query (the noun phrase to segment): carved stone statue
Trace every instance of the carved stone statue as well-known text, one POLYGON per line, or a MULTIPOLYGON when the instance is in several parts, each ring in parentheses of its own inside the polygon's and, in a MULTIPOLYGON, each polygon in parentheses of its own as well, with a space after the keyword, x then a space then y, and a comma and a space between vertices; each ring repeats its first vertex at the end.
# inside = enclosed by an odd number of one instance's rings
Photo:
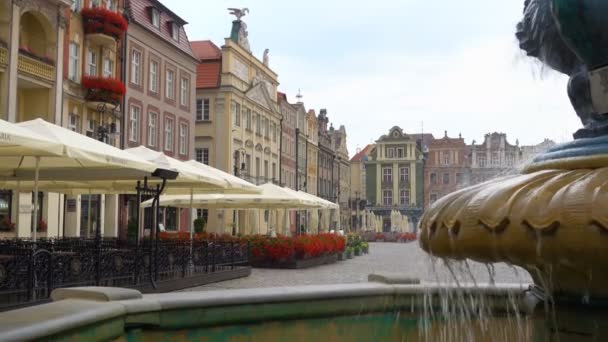
POLYGON ((230 12, 230 14, 235 15, 237 19, 238 20, 240 21, 242 17, 249 13, 249 9, 247 8, 241 8, 243 9, 235 8, 228 8, 228 9, 230 12))
POLYGON ((597 112, 593 105, 589 75, 589 69, 594 67, 594 56, 602 52, 590 53, 585 59, 580 52, 582 46, 587 47, 593 45, 597 48, 606 45, 606 37, 608 30, 604 29, 604 35, 600 34, 602 22, 598 14, 607 9, 608 5, 586 0, 585 6, 595 7, 595 11, 586 12, 578 16, 571 17, 561 16, 564 12, 569 14, 568 1, 540 0, 524 0, 524 18, 517 26, 516 36, 519 40, 520 46, 529 56, 536 58, 554 70, 569 75, 568 94, 573 107, 585 127, 575 134, 575 138, 582 138, 608 134, 608 115, 597 112), (559 25, 558 22, 569 27, 581 27, 580 31, 565 32, 564 25, 559 25), (588 37, 583 36, 589 32, 588 37))
POLYGON ((250 52, 252 52, 251 51, 248 39, 248 34, 247 27, 246 23, 241 21, 241 26, 239 32, 238 40, 238 44, 246 50, 250 52))
POLYGON ((268 67, 269 65, 269 49, 267 49, 269 48, 265 49, 263 56, 263 64, 268 67))

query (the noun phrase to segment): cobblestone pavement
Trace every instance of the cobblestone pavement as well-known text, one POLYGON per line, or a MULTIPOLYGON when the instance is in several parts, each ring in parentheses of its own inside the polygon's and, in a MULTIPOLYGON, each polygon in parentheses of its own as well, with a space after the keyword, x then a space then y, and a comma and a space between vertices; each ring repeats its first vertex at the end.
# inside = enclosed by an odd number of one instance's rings
MULTIPOLYGON (((367 282, 367 277, 369 273, 399 274, 429 282, 438 282, 453 281, 452 273, 456 275, 459 281, 471 282, 471 274, 478 283, 487 283, 490 279, 489 275, 492 269, 483 264, 468 262, 468 265, 463 263, 453 263, 452 272, 445 266, 443 261, 436 259, 434 263, 425 252, 420 249, 418 242, 404 244, 400 243, 370 243, 370 253, 348 260, 322 266, 299 270, 253 269, 251 276, 244 278, 206 285, 185 290, 190 291, 245 288, 346 283, 367 282)), ((526 271, 503 264, 496 264, 493 268, 495 283, 528 283, 532 281, 526 271)))

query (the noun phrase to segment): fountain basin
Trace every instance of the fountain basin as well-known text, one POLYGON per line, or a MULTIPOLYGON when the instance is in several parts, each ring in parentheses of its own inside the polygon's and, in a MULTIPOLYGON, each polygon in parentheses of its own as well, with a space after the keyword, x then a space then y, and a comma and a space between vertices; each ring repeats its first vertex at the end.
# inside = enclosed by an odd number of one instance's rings
POLYGON ((57 290, 53 296, 55 302, 39 306, 0 313, 0 340, 30 340, 34 339, 139 341, 158 340, 185 341, 255 341, 259 340, 290 341, 330 340, 335 341, 443 341, 463 340, 469 336, 477 340, 507 341, 531 339, 532 322, 522 314, 514 314, 523 298, 526 285, 476 286, 464 284, 460 286, 431 284, 409 285, 374 283, 354 284, 189 292, 143 295, 133 290, 110 288, 82 288, 57 290), (467 307, 468 303, 477 303, 467 311, 472 315, 463 320, 450 319, 448 312, 456 312, 467 307), (484 312, 479 317, 475 311, 484 312))
POLYGON ((608 260, 604 257, 608 251, 608 168, 608 137, 581 139, 558 146, 539 156, 518 175, 493 180, 452 193, 442 198, 423 215, 420 225, 420 243, 423 249, 436 256, 464 259, 468 258, 483 262, 506 262, 523 267, 529 272, 537 285, 556 295, 589 299, 608 298, 608 260))

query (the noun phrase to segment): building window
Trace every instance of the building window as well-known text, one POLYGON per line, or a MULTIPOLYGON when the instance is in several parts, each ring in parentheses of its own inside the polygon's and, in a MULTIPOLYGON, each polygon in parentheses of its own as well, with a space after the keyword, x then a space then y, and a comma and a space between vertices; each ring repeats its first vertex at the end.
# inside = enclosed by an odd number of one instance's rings
POLYGON ((188 128, 187 124, 183 123, 180 123, 180 130, 179 135, 180 133, 179 142, 179 152, 182 156, 187 154, 187 144, 188 132, 188 128))
POLYGON ((208 99, 197 99, 197 105, 196 120, 199 121, 209 121, 210 117, 210 100, 208 99))
POLYGON ((197 161, 204 164, 209 165, 209 148, 197 148, 196 151, 196 156, 195 156, 197 161))
POLYGON ((265 160, 264 163, 264 176, 266 181, 268 180, 269 176, 269 164, 268 160, 265 160))
POLYGON ((276 142, 277 140, 277 135, 276 124, 274 123, 273 122, 271 126, 272 134, 272 138, 273 142, 276 142))
POLYGON ((79 45, 74 42, 70 42, 69 47, 69 65, 68 76, 71 81, 78 82, 79 76, 79 45))
POLYGON ((139 107, 135 106, 131 106, 130 115, 130 123, 129 140, 132 142, 136 142, 138 141, 139 133, 139 121, 140 113, 141 109, 139 107))
POLYGON ((96 52, 90 49, 88 49, 87 54, 87 75, 92 76, 97 76, 97 56, 96 52))
POLYGON ((116 2, 113 0, 106 0, 106 8, 110 10, 115 11, 116 9, 116 2))
POLYGON ((410 194, 409 190, 401 190, 400 193, 400 204, 403 205, 409 205, 410 203, 410 194))
POLYGON ((197 218, 203 219, 206 222, 208 222, 208 209, 197 209, 197 218))
POLYGON ((506 155, 506 166, 511 167, 515 166, 514 165, 514 156, 512 155, 506 155))
POLYGON ((78 12, 82 7, 82 0, 73 0, 71 7, 71 10, 75 12, 78 12))
POLYGON ((383 204, 386 205, 391 205, 393 204, 392 195, 392 191, 386 190, 387 191, 383 191, 383 204))
POLYGON ((183 78, 181 79, 180 88, 180 105, 183 106, 188 106, 188 98, 189 98, 188 94, 189 90, 188 80, 187 78, 183 78))
POLYGON ((152 8, 151 11, 151 19, 153 26, 154 26, 159 29, 160 29, 160 13, 156 8, 152 8))
POLYGON ((273 181, 276 180, 276 163, 273 162, 272 165, 272 179, 273 181))
POLYGON ((400 182, 404 183, 408 183, 409 181, 409 168, 407 167, 401 167, 400 170, 400 182))
POLYGON ((257 115, 254 115, 254 123, 256 127, 256 134, 258 134, 258 136, 261 132, 261 119, 259 114, 255 114, 257 115))
POLYGON ((458 184, 462 184, 463 182, 462 173, 457 173, 456 176, 456 183, 458 184))
POLYGON ((179 41, 179 36, 180 28, 178 24, 174 23, 172 23, 171 26, 171 32, 173 40, 180 42, 179 41))
POLYGON ((477 163, 479 167, 484 168, 486 167, 486 156, 484 155, 478 155, 477 158, 477 163))
POLYGON ((234 126, 239 127, 241 126, 241 116, 240 118, 241 111, 240 107, 241 108, 240 104, 234 101, 232 101, 231 105, 232 117, 234 122, 234 126))
POLYGON ((169 99, 175 99, 175 92, 174 75, 174 71, 172 70, 167 70, 166 73, 166 97, 169 99))
POLYGON ((436 194, 430 194, 430 203, 432 204, 437 201, 438 197, 438 195, 436 194))
POLYGON ((256 168, 256 175, 257 177, 261 177, 261 164, 259 156, 258 158, 257 156, 255 160, 256 164, 255 166, 256 168))
POLYGON ((96 129, 97 125, 95 120, 88 119, 87 121, 86 136, 91 137, 93 137, 96 131, 96 129))
POLYGON ((262 117, 261 120, 261 135, 265 135, 265 130, 266 122, 267 122, 265 117, 262 117))
POLYGON ((394 148, 387 148, 387 158, 394 158, 394 148))
POLYGON ((114 61, 108 58, 104 58, 103 63, 103 77, 109 78, 113 77, 114 71, 114 61))
POLYGON ((133 84, 140 85, 141 71, 141 52, 137 50, 133 50, 132 52, 131 67, 131 81, 133 84))
POLYGON ((246 129, 250 131, 251 131, 252 127, 251 122, 251 109, 247 108, 246 107, 245 111, 246 129))
POLYGON ((75 132, 79 132, 80 130, 80 117, 77 115, 72 113, 70 114, 69 115, 69 119, 68 128, 73 131, 75 132))
POLYGON ((450 160, 450 153, 448 152, 442 152, 442 161, 443 165, 450 165, 451 161, 450 160))
POLYGON ((270 136, 270 120, 268 119, 266 119, 265 124, 265 132, 264 136, 267 138, 271 137, 270 136))
POLYGON ((402 148, 397 148, 397 158, 404 158, 404 149, 402 148))
POLYGON ((430 183, 434 185, 438 184, 437 183, 437 175, 435 173, 431 173, 430 176, 430 183))
POLYGON ((157 122, 158 114, 154 112, 149 112, 148 119, 148 135, 147 139, 149 147, 156 147, 157 135, 157 122))
POLYGON ((174 138, 173 133, 173 119, 169 118, 165 118, 165 137, 164 142, 165 140, 164 146, 165 144, 164 149, 167 151, 173 151, 174 138))
POLYGON ((497 152, 493 152, 495 153, 492 153, 492 158, 491 162, 492 162, 491 166, 497 167, 500 166, 500 161, 499 156, 497 152))
POLYGON ((392 182, 392 168, 390 167, 387 167, 383 168, 383 182, 392 182))
POLYGON ((149 90, 154 93, 158 93, 158 77, 159 63, 155 61, 150 61, 149 70, 150 75, 149 76, 149 90))
POLYGON ((450 181, 450 174, 448 173, 443 173, 443 184, 445 185, 449 185, 450 181))

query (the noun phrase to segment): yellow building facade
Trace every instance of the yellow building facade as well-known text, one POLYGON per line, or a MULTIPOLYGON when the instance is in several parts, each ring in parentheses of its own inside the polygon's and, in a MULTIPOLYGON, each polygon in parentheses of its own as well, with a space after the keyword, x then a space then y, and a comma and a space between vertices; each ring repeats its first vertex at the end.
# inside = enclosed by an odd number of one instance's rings
MULTIPOLYGON (((197 78, 197 119, 195 131, 195 155, 198 160, 225 171, 236 175, 255 184, 279 181, 280 163, 280 124, 281 116, 277 101, 277 74, 265 63, 253 55, 247 47, 228 37, 221 48, 213 47, 196 49, 197 42, 193 43, 202 65, 219 61, 220 65, 217 76, 211 66, 200 66, 197 78), (217 86, 208 83, 208 78, 218 78, 217 86), (219 48, 219 59, 211 52, 219 48)), ((277 229, 280 220, 277 212, 261 210, 242 210, 236 215, 230 210, 209 210, 207 217, 207 230, 218 232, 234 232, 243 234, 264 233, 270 228, 277 229)))

